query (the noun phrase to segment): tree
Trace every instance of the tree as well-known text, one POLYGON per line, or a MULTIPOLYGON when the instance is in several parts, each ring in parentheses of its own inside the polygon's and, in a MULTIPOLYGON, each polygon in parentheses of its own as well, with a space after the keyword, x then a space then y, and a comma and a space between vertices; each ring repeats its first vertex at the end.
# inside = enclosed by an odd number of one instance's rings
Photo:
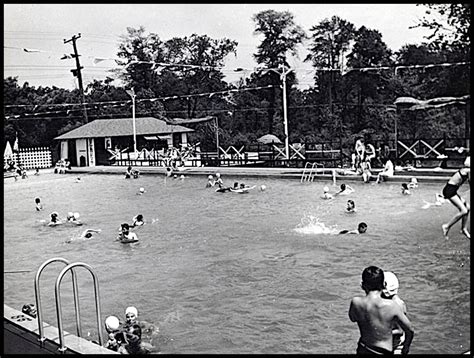
POLYGON ((431 41, 440 49, 448 47, 463 49, 466 55, 470 52, 470 26, 471 12, 469 3, 462 4, 456 3, 451 4, 423 4, 427 9, 425 15, 413 28, 418 27, 423 27, 432 30, 432 34, 426 38, 431 41))
MULTIPOLYGON (((304 31, 300 26, 295 24, 293 14, 287 11, 282 12, 278 12, 274 10, 266 10, 256 14, 252 18, 256 25, 254 34, 265 36, 261 43, 257 48, 257 52, 254 56, 258 64, 263 65, 268 68, 277 69, 282 65, 287 68, 288 66, 287 57, 288 53, 293 54, 297 54, 297 45, 301 43, 306 36, 304 31)), ((276 100, 275 91, 271 91, 268 100, 270 103, 270 107, 267 112, 269 128, 268 132, 272 134, 276 100)), ((268 72, 264 75, 268 77, 271 84, 278 88, 280 84, 280 79, 278 73, 272 72, 268 72)), ((288 88, 291 88, 291 81, 288 77, 288 88)))
POLYGON ((153 62, 163 62, 164 58, 164 54, 163 43, 157 34, 151 33, 145 36, 145 28, 141 26, 137 29, 127 27, 127 34, 120 37, 120 40, 117 56, 125 60, 119 64, 126 67, 125 72, 119 72, 119 76, 125 82, 126 86, 135 88, 137 90, 144 88, 149 88, 153 86, 156 80, 156 72, 154 70, 153 62))
POLYGON ((330 20, 326 19, 310 28, 312 43, 305 61, 311 61, 313 65, 317 70, 315 76, 315 81, 324 86, 325 79, 328 79, 328 96, 329 108, 332 113, 333 92, 334 92, 333 84, 334 80, 334 71, 318 70, 321 66, 326 69, 340 69, 343 64, 343 58, 344 52, 348 50, 351 41, 355 36, 355 28, 353 24, 334 15, 330 20))

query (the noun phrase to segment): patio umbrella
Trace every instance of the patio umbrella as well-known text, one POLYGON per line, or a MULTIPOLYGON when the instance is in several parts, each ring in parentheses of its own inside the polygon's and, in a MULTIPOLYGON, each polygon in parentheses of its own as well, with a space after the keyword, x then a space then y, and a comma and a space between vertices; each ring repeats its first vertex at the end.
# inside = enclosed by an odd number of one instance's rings
POLYGON ((280 144, 282 143, 279 138, 272 134, 267 134, 257 139, 258 142, 264 144, 269 144, 273 143, 280 144))
POLYGON ((7 141, 5 148, 4 155, 4 159, 8 159, 12 158, 13 154, 13 152, 9 141, 7 141))

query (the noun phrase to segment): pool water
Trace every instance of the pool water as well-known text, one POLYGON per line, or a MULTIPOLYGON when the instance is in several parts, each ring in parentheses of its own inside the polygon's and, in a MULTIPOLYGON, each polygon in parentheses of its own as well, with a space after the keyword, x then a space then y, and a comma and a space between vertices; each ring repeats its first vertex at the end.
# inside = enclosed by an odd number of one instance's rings
MULTIPOLYGON (((356 323, 349 321, 348 310, 351 297, 364 294, 360 287, 361 273, 366 266, 375 265, 397 274, 400 282, 399 294, 407 304, 409 317, 416 329, 410 354, 456 354, 470 349, 470 241, 460 234, 460 222, 452 228, 449 241, 443 238, 441 228, 457 211, 451 203, 426 208, 426 202, 433 202, 442 185, 421 183, 411 196, 401 195, 399 183, 383 183, 378 185, 352 183, 355 193, 326 201, 319 198, 327 184, 333 193, 339 188, 328 181, 305 183, 291 179, 223 177, 225 184, 231 186, 235 181, 257 186, 247 194, 216 193, 213 188, 206 188, 206 176, 191 176, 184 179, 165 179, 163 175, 145 175, 137 179, 125 180, 122 175, 82 175, 80 184, 70 175, 44 174, 15 182, 11 179, 4 180, 4 271, 31 270, 25 273, 4 273, 4 302, 15 309, 34 301, 34 277, 39 266, 49 258, 62 257, 72 262, 84 262, 92 266, 99 279, 102 316, 115 315, 124 320, 125 307, 133 305, 138 308, 139 318, 158 325, 161 333, 143 337, 162 353, 205 353, 212 354, 277 353, 354 354, 359 333, 356 323), (137 213, 144 214, 146 225, 134 229, 141 242, 127 245, 115 241, 121 223, 130 222, 137 213), (79 212, 84 225, 80 227, 65 225, 50 227, 45 225, 52 210, 64 218, 68 212, 79 212), (333 235, 339 230, 356 228, 361 220, 368 224, 367 234, 359 235, 333 235), (86 228, 101 229, 92 239, 67 241, 76 237, 86 228), (346 214, 345 209, 348 198, 356 201, 356 214, 346 214), (34 198, 41 197, 45 210, 36 212, 34 198), (146 192, 138 195, 141 186, 146 192)), ((78 269, 83 335, 97 336, 92 280, 88 271, 78 269)), ((54 301, 54 282, 63 265, 58 263, 45 268, 41 282, 44 321, 57 325, 54 301)), ((61 286, 64 329, 75 332, 70 276, 66 275, 61 286)), ((468 187, 464 186, 459 193, 469 201, 468 187)))

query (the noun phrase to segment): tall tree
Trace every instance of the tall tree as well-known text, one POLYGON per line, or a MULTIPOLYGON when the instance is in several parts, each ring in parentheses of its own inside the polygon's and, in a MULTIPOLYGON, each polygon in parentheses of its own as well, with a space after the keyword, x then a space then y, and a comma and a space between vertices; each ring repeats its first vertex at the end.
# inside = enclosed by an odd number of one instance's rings
POLYGON ((163 62, 164 56, 163 43, 157 34, 152 33, 145 35, 145 27, 141 26, 137 29, 127 27, 127 34, 121 36, 117 56, 124 61, 119 61, 121 65, 127 66, 124 72, 119 72, 119 75, 128 87, 133 87, 137 90, 144 88, 152 88, 156 80, 156 73, 152 70, 154 69, 153 62, 163 62))
MULTIPOLYGON (((339 69, 343 66, 344 52, 348 50, 351 42, 355 36, 355 28, 353 24, 334 15, 331 19, 324 19, 318 24, 310 28, 312 42, 307 56, 305 61, 311 61, 313 65, 316 69, 322 67, 326 69, 339 69)), ((328 78, 328 96, 329 108, 332 113, 332 107, 334 87, 334 71, 321 70, 317 70, 315 74, 315 80, 321 85, 328 78)))
MULTIPOLYGON (((294 22, 294 15, 287 11, 279 12, 272 10, 266 10, 253 15, 252 18, 256 25, 254 32, 257 35, 263 35, 263 39, 261 43, 257 48, 257 52, 254 56, 258 64, 277 70, 282 65, 289 68, 287 58, 288 54, 297 54, 297 45, 301 43, 306 36, 304 30, 294 22)), ((269 133, 273 133, 273 127, 276 99, 275 91, 270 91, 270 95, 268 99, 270 103, 270 107, 267 113, 269 127, 268 129, 269 133)), ((269 78, 270 83, 274 85, 277 89, 280 84, 280 77, 278 73, 272 72, 268 72, 264 75, 269 78)), ((292 82, 288 81, 289 85, 292 82)))
MULTIPOLYGON (((363 26, 357 30, 353 47, 348 57, 348 67, 357 69, 347 74, 345 84, 352 92, 352 96, 356 98, 357 107, 356 116, 353 122, 355 126, 353 130, 357 132, 370 126, 369 122, 371 119, 366 111, 364 114, 365 102, 370 98, 372 102, 381 103, 381 98, 378 89, 385 85, 386 79, 386 73, 375 71, 364 71, 363 68, 372 68, 382 66, 388 66, 393 63, 390 50, 382 39, 381 33, 376 30, 372 30, 363 26)), ((377 119, 377 115, 375 112, 371 117, 375 122, 377 119)))

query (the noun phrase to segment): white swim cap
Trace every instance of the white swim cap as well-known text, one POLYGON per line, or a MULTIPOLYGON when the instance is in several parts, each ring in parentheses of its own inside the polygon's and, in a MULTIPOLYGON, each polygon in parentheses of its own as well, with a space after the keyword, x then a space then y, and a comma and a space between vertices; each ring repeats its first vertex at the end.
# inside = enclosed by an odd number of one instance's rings
POLYGON ((136 315, 134 316, 138 316, 138 313, 137 308, 133 307, 135 306, 129 306, 131 307, 127 307, 125 311, 125 315, 129 314, 130 313, 136 315))
POLYGON ((75 212, 73 215, 75 219, 79 219, 80 215, 78 212, 75 212))
POLYGON ((266 190, 266 186, 265 185, 261 185, 260 188, 261 191, 265 191, 266 190))
POLYGON ((210 175, 208 177, 209 180, 213 179, 213 177, 214 176, 210 175))
POLYGON ((74 217, 74 213, 72 212, 68 212, 67 215, 68 218, 70 218, 74 217))
POLYGON ((186 177, 183 175, 181 175, 180 178, 183 179, 186 177))
POLYGON ((329 191, 329 189, 326 185, 323 189, 323 190, 325 193, 329 191))
POLYGON ((118 329, 120 324, 119 319, 115 316, 110 316, 106 318, 105 323, 106 328, 112 331, 114 331, 118 329))
POLYGON ((385 295, 390 296, 394 295, 398 293, 399 284, 397 276, 392 272, 386 271, 384 271, 384 287, 385 287, 383 291, 385 295))
POLYGON ((145 192, 145 190, 142 186, 139 190, 141 193, 145 192))
POLYGON ((412 178, 411 179, 412 184, 413 183, 417 183, 417 179, 418 178, 414 177, 412 178))
POLYGON ((220 177, 220 173, 216 173, 216 175, 215 173, 216 177, 220 178, 218 177, 220 177))

